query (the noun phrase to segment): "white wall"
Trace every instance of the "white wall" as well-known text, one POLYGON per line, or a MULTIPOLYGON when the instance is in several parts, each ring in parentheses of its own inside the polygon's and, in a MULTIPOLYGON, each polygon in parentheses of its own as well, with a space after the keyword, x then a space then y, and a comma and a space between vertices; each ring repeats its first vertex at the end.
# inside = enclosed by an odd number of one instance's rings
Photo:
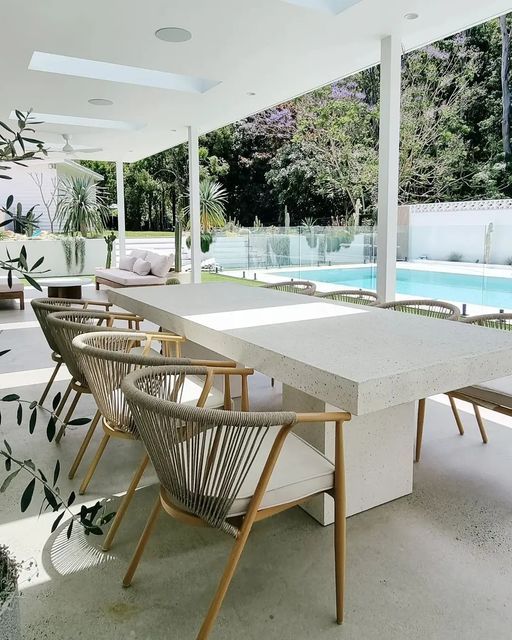
POLYGON ((18 256, 23 245, 26 249, 29 266, 30 268, 40 257, 44 257, 44 262, 37 270, 50 271, 39 277, 59 277, 73 275, 91 275, 95 273, 95 267, 105 267, 106 253, 106 242, 101 238, 99 239, 86 239, 85 264, 82 272, 75 268, 68 271, 66 264, 63 243, 59 240, 27 240, 23 242, 15 241, 0 241, 0 259, 7 260, 7 250, 13 258, 18 256))
POLYGON ((462 260, 468 262, 483 262, 486 232, 489 224, 493 223, 493 232, 491 236, 491 249, 489 263, 505 264, 508 258, 512 258, 512 200, 503 200, 499 201, 485 201, 462 203, 445 203, 410 206, 409 239, 409 261, 425 256, 433 260, 447 260, 452 253, 462 254, 462 260))

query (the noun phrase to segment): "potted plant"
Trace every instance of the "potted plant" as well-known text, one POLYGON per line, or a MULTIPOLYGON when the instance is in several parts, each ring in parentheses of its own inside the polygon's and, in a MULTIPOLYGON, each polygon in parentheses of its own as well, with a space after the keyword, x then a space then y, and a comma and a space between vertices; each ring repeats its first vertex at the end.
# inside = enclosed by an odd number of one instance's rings
POLYGON ((18 595, 18 585, 19 565, 16 561, 10 554, 6 546, 0 545, 0 640, 21 640, 21 634, 20 617, 18 595))
MULTIPOLYGON (((207 253, 214 239, 211 229, 224 227, 226 223, 225 216, 225 210, 227 197, 227 193, 220 183, 209 178, 205 178, 200 181, 200 210, 201 232, 201 252, 207 253)), ((191 239, 189 234, 186 241, 187 247, 191 248, 191 239)), ((184 215, 189 216, 189 206, 183 208, 184 215)))

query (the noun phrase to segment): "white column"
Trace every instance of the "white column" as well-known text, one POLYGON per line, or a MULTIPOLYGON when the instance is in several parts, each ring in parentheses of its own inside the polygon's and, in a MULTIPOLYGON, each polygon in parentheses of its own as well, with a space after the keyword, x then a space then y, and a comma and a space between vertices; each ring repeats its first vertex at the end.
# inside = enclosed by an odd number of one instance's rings
POLYGON ((125 224, 125 212, 124 189, 123 161, 116 161, 116 177, 117 199, 118 230, 118 256, 121 257, 126 255, 125 240, 126 233, 125 224))
POLYGON ((397 36, 387 36, 381 40, 381 53, 379 159, 377 254, 377 293, 382 301, 395 300, 396 278, 397 229, 399 170, 400 116, 401 79, 401 42, 397 36))
POLYGON ((201 258, 200 235, 201 231, 200 218, 199 168, 199 157, 198 134, 197 128, 193 126, 188 126, 188 133, 189 171, 189 211, 190 223, 191 245, 191 269, 192 283, 201 283, 201 258))

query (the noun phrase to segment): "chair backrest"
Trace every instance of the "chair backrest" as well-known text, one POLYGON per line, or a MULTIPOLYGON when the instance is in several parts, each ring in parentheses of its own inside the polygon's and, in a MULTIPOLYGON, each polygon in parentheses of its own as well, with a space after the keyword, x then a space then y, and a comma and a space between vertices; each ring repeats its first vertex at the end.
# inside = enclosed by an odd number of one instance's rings
POLYGON ((49 346, 52 351, 60 355, 59 347, 53 335, 52 330, 47 320, 48 314, 68 310, 72 308, 80 309, 84 309, 89 302, 85 300, 54 298, 36 298, 31 301, 31 305, 49 346))
POLYGON ((69 309, 71 310, 52 313, 47 316, 47 321, 62 358, 73 378, 83 385, 87 385, 85 377, 72 348, 72 342, 75 337, 84 333, 109 330, 108 324, 112 317, 107 313, 94 311, 86 311, 78 309, 69 309))
POLYGON ((481 326, 503 330, 512 330, 512 313, 497 313, 495 314, 488 314, 468 317, 460 319, 463 323, 474 324, 481 326))
POLYGON ((112 330, 106 330, 102 326, 100 331, 80 334, 72 340, 72 349, 79 367, 83 373, 92 394, 103 417, 112 428, 133 434, 137 433, 132 416, 124 395, 121 390, 121 383, 125 376, 136 369, 164 364, 171 365, 190 365, 192 361, 182 358, 166 358, 149 349, 144 355, 145 348, 151 344, 150 338, 141 332, 112 330), (135 352, 132 348, 137 344, 135 352))
POLYGON ((458 320, 460 316, 460 309, 456 306, 450 303, 436 300, 426 299, 414 299, 412 300, 406 300, 384 303, 377 305, 379 308, 388 309, 411 314, 425 316, 442 319, 453 320, 458 320))
POLYGON ((264 285, 264 288, 267 288, 281 291, 286 292, 303 294, 304 295, 314 295, 316 291, 316 285, 312 282, 308 281, 296 280, 289 280, 291 281, 286 281, 264 285))
POLYGON ((179 404, 174 394, 179 376, 195 374, 195 367, 152 367, 134 372, 123 379, 122 389, 127 398, 141 437, 161 483, 175 505, 189 513, 194 515, 213 527, 221 529, 235 536, 239 531, 225 520, 233 503, 270 427, 275 425, 290 426, 296 422, 296 414, 291 412, 259 413, 206 409, 179 404))
POLYGON ((357 290, 342 290, 316 294, 319 297, 349 303, 367 305, 373 305, 378 304, 379 300, 377 295, 375 292, 361 289, 357 290))

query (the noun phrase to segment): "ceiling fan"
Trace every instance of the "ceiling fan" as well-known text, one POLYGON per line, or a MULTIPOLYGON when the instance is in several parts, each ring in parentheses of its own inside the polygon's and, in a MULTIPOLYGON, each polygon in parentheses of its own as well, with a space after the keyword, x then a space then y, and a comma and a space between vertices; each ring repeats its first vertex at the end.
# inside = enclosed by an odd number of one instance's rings
POLYGON ((64 140, 64 144, 62 148, 56 147, 48 150, 51 153, 64 153, 67 155, 76 156, 83 154, 99 152, 103 150, 102 148, 90 148, 84 147, 80 145, 75 147, 71 143, 71 135, 63 133, 62 137, 64 140))

